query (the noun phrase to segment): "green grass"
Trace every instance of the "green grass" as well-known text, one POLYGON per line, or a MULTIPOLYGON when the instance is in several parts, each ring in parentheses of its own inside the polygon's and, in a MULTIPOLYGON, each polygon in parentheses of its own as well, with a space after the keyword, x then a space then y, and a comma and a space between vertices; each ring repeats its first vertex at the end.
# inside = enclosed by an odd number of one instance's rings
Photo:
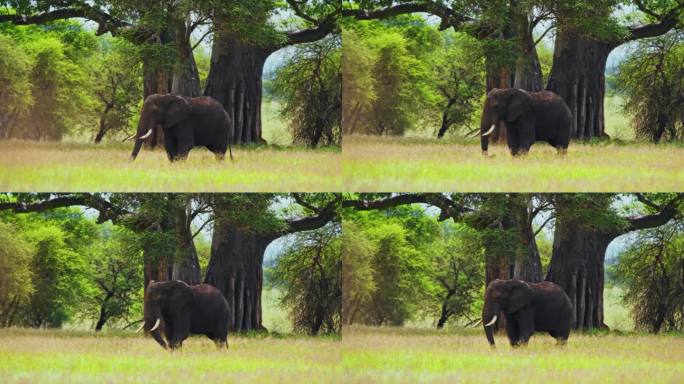
POLYGON ((179 383, 246 382, 262 383, 273 382, 330 382, 339 377, 340 342, 334 338, 290 337, 281 338, 261 337, 229 337, 229 350, 218 351, 211 341, 205 338, 193 337, 185 341, 182 351, 171 353, 164 351, 151 339, 138 335, 118 333, 95 335, 91 333, 67 331, 0 329, 0 382, 33 383, 68 382, 90 383, 99 382, 166 382, 179 383))
POLYGON ((187 160, 171 164, 163 150, 142 151, 135 162, 129 161, 132 143, 113 143, 101 145, 77 143, 58 143, 11 141, 0 141, 0 190, 18 192, 104 191, 113 192, 201 192, 242 191, 250 192, 339 191, 342 187, 339 150, 272 146, 234 149, 235 161, 217 162, 211 152, 200 148, 192 150, 187 160))
POLYGON ((555 341, 549 336, 535 334, 526 348, 513 349, 507 345, 505 335, 496 335, 497 350, 490 350, 482 330, 448 330, 444 331, 380 328, 346 327, 343 332, 342 367, 346 382, 364 382, 413 383, 417 382, 462 383, 489 383, 493 382, 528 383, 679 383, 684 373, 684 337, 661 335, 631 335, 627 336, 607 335, 596 336, 572 334, 566 347, 561 349, 555 346, 555 341))
POLYGON ((526 157, 513 159, 505 145, 490 147, 490 157, 486 158, 481 155, 479 144, 473 140, 453 140, 439 141, 435 139, 374 137, 366 136, 345 136, 343 140, 342 169, 345 190, 369 192, 405 191, 508 192, 587 192, 680 191, 684 182, 684 147, 675 145, 629 144, 584 144, 572 143, 566 157, 558 156, 552 147, 538 142, 526 157))

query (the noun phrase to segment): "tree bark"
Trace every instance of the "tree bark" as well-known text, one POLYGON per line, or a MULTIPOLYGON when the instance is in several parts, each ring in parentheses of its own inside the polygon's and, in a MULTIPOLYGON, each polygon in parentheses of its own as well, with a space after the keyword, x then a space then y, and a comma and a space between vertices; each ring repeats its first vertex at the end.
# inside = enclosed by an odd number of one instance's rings
POLYGON ((543 90, 543 75, 535 44, 533 33, 533 29, 529 19, 529 10, 521 10, 516 7, 513 12, 513 21, 515 25, 516 34, 518 41, 518 47, 519 51, 516 63, 513 88, 523 89, 532 92, 537 92, 543 90))
POLYGON ((217 216, 214 228, 211 253, 211 257, 204 282, 217 287, 224 295, 228 302, 230 315, 229 326, 229 331, 259 331, 265 329, 262 325, 261 295, 263 284, 263 273, 262 268, 264 252, 274 238, 262 236, 258 234, 236 228, 217 216))
POLYGON ((197 97, 201 95, 201 91, 199 75, 189 38, 190 34, 187 27, 186 22, 183 18, 176 17, 172 17, 171 26, 176 44, 176 61, 173 67, 173 71, 171 89, 171 93, 192 97, 197 97))
POLYGON ((237 144, 262 143, 261 105, 262 95, 262 72, 267 57, 273 52, 273 48, 264 48, 253 43, 242 40, 236 34, 232 33, 217 31, 213 46, 210 70, 204 95, 210 96, 218 100, 224 107, 234 123, 233 142, 237 144))
POLYGON ((573 117, 571 129, 571 137, 581 139, 599 138, 605 136, 604 106, 605 86, 605 69, 608 56, 616 45, 612 43, 588 39, 577 31, 570 29, 560 29, 557 34, 553 64, 548 83, 547 89, 559 94, 565 101, 572 112, 573 117))

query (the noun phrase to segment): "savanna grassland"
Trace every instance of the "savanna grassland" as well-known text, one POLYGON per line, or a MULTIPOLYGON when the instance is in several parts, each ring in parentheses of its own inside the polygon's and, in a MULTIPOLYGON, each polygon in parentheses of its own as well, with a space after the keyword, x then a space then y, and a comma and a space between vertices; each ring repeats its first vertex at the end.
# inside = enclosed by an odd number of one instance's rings
POLYGON ((294 147, 277 147, 233 148, 234 160, 217 161, 211 152, 198 148, 191 151, 187 160, 170 164, 163 150, 143 151, 134 162, 129 160, 132 144, 100 144, 34 142, 20 141, 0 141, 0 191, 97 191, 120 192, 140 191, 155 192, 174 192, 181 191, 194 192, 247 191, 251 192, 322 191, 339 191, 342 185, 339 150, 329 149, 314 150, 294 147))
POLYGON ((479 142, 474 140, 440 141, 436 139, 375 137, 371 136, 345 136, 343 141, 342 172, 346 190, 374 192, 393 191, 524 192, 582 192, 679 191, 684 180, 684 147, 675 145, 631 144, 588 144, 572 143, 565 157, 557 156, 555 149, 543 143, 535 144, 527 156, 513 159, 505 145, 490 146, 490 157, 485 158, 481 154, 479 142))
POLYGON ((342 370, 346 382, 368 382, 409 383, 422 382, 455 383, 490 383, 494 382, 535 383, 678 383, 684 374, 684 337, 669 335, 594 335, 572 334, 565 348, 558 348, 551 337, 539 334, 532 337, 527 347, 513 350, 507 343, 505 335, 496 335, 497 349, 491 350, 481 329, 436 331, 432 330, 353 327, 343 329, 342 370))
POLYGON ((339 380, 340 342, 337 338, 295 336, 281 337, 229 337, 229 350, 217 350, 211 341, 203 337, 193 337, 185 341, 182 351, 171 353, 164 351, 151 339, 129 333, 105 333, 96 335, 91 332, 56 330, 34 330, 0 329, 0 382, 6 383, 23 382, 41 383, 60 382, 92 383, 97 382, 170 382, 196 383, 217 382, 250 382, 257 383, 280 382, 329 382, 339 380))

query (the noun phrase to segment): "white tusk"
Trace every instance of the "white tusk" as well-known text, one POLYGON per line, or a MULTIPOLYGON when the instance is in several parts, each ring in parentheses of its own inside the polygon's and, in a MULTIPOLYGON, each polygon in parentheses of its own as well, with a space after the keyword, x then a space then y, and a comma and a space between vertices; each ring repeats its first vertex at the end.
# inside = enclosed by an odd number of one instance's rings
MULTIPOLYGON (((155 324, 151 330, 149 331, 151 332, 155 330, 159 327, 161 321, 160 318, 157 318, 157 320, 155 324)), ((496 317, 495 318, 496 320, 496 317)))
POLYGON ((474 328, 478 327, 483 321, 481 318, 480 320, 479 320, 473 325, 470 327, 474 328))
POLYGON ((485 327, 487 327, 491 326, 496 322, 498 315, 495 315, 491 321, 489 323, 485 324, 485 327))
POLYGON ((145 139, 147 138, 152 134, 153 130, 151 129, 149 129, 145 135, 138 138, 141 139, 145 139))
POLYGON ((143 320, 143 324, 135 331, 135 333, 139 333, 144 327, 145 324, 143 320))
POLYGON ((496 124, 493 124, 490 129, 490 130, 483 134, 481 135, 484 136, 488 136, 493 133, 496 127, 496 124))

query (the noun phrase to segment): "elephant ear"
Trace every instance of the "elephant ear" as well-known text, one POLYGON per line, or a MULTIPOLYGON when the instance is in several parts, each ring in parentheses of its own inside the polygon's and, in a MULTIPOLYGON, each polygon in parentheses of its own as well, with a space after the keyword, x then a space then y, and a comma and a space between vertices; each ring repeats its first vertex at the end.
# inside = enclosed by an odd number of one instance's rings
POLYGON ((513 90, 509 100, 506 117, 506 122, 514 122, 523 115, 527 113, 531 108, 532 99, 525 90, 513 90))
POLYGON ((169 305, 168 307, 171 313, 177 313, 190 304, 193 298, 193 295, 190 287, 185 284, 174 286, 174 287, 169 298, 169 305))
POLYGON ((510 291, 508 304, 507 311, 509 313, 513 313, 518 311, 522 308, 530 303, 532 298, 532 290, 525 282, 517 281, 510 291))
POLYGON ((172 127, 181 121, 187 119, 190 113, 191 109, 190 102, 184 97, 177 95, 167 95, 166 104, 164 126, 166 128, 172 127))

